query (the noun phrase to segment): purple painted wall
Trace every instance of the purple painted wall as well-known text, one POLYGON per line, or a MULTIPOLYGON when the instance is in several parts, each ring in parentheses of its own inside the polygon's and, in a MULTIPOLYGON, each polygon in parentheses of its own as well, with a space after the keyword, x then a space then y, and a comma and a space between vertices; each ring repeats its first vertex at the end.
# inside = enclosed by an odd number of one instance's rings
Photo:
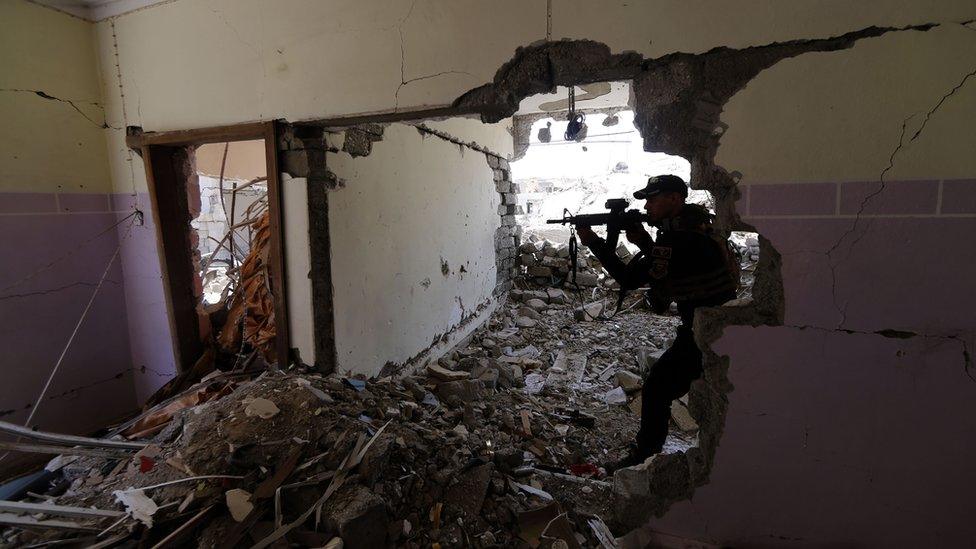
POLYGON ((0 340, 4 383, 0 384, 0 414, 5 421, 24 422, 114 253, 120 250, 47 395, 32 423, 43 429, 75 433, 90 432, 136 409, 140 401, 174 372, 159 278, 159 268, 151 219, 143 226, 131 225, 133 217, 112 228, 132 211, 131 205, 106 194, 1 193, 0 202, 0 257, 5 258, 0 273, 0 340))
POLYGON ((715 349, 731 359, 728 415, 710 482, 651 526, 660 530, 737 546, 860 546, 867 540, 882 547, 971 546, 976 542, 976 524, 971 517, 971 492, 976 483, 976 415, 970 412, 976 399, 976 372, 967 371, 963 346, 976 351, 976 264, 970 257, 976 247, 976 180, 890 182, 881 191, 879 183, 751 184, 736 207, 782 253, 786 306, 784 327, 728 328, 715 349), (916 334, 903 339, 874 333, 888 329, 916 334), (854 221, 865 199, 875 190, 880 193, 868 199, 855 229, 854 221))
MULTIPOLYGON (((136 400, 141 404, 176 373, 176 368, 162 282, 155 228, 148 193, 111 195, 113 207, 120 217, 136 209, 144 212, 144 226, 134 226, 129 237, 123 241, 121 259, 125 283, 125 296, 136 400)), ((119 226, 119 237, 123 236, 124 228, 119 226)))

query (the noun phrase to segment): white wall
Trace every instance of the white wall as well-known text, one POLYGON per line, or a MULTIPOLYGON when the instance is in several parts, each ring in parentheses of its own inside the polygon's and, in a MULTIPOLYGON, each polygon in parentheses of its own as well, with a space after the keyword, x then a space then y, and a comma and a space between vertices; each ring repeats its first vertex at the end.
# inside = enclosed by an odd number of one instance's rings
POLYGON ((345 153, 329 154, 326 166, 346 182, 346 187, 332 192, 329 199, 329 214, 336 324, 335 330, 339 370, 375 374, 388 362, 401 364, 430 346, 434 338, 450 330, 490 298, 496 282, 494 232, 500 222, 497 212, 499 200, 485 155, 435 137, 423 137, 414 127, 403 124, 387 125, 382 140, 374 144, 370 156, 354 158, 345 153), (442 261, 448 265, 448 274, 442 274, 442 261))

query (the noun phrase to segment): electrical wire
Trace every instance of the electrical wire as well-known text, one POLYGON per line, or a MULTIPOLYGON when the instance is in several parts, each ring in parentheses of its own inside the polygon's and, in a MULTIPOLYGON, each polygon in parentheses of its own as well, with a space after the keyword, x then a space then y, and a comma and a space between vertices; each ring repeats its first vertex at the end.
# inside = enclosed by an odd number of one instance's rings
POLYGON ((56 363, 50 374, 27 419, 24 424, 25 428, 29 426, 41 404, 53 380, 60 368, 68 351, 76 337, 90 310, 116 259, 119 255, 123 244, 129 235, 134 224, 130 223, 125 234, 119 243, 104 270, 98 283, 94 289, 90 298, 87 304, 75 326, 56 363))
POLYGON ((82 242, 70 251, 51 262, 41 267, 15 282, 3 288, 0 288, 0 292, 6 292, 22 284, 62 262, 72 256, 79 251, 92 242, 118 226, 133 216, 141 216, 143 212, 137 209, 131 213, 87 240, 82 242))

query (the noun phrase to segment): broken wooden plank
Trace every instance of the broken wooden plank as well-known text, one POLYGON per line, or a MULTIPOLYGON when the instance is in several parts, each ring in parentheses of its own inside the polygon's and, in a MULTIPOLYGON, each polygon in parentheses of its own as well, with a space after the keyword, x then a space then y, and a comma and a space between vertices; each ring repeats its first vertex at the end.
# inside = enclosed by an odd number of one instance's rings
POLYGON ((602 549, 618 549, 618 545, 615 537, 602 519, 598 516, 586 520, 591 529, 594 535, 600 543, 602 549))
POLYGON ((25 502, 0 500, 0 511, 6 511, 21 514, 27 514, 42 513, 61 516, 93 519, 106 518, 119 518, 125 516, 125 512, 110 510, 104 510, 80 507, 55 505, 47 503, 29 503, 25 502))
POLYGON ((124 458, 131 457, 132 454, 127 451, 93 448, 88 448, 57 445, 36 444, 15 442, 0 441, 0 450, 39 454, 79 456, 115 458, 124 458))
POLYGON ((524 409, 520 411, 521 421, 523 433, 527 436, 532 436, 531 423, 530 418, 532 413, 528 410, 524 409))
POLYGON ((37 431, 0 420, 0 432, 31 439, 65 444, 75 446, 81 446, 99 448, 110 448, 134 450, 139 450, 145 447, 148 443, 111 440, 83 437, 37 431))
POLYGON ((51 529, 90 532, 98 532, 99 528, 94 527, 75 522, 59 520, 39 520, 31 517, 8 513, 0 513, 0 525, 11 526, 28 529, 32 529, 47 530, 51 529))
POLYGON ((162 549, 166 547, 175 547, 182 541, 206 518, 216 509, 217 505, 213 504, 203 509, 157 543, 150 549, 162 549))
POLYGON ((292 530, 304 523, 314 512, 322 506, 345 481, 349 471, 358 465, 371 446, 390 424, 391 420, 378 429, 369 441, 364 446, 362 443, 363 437, 361 436, 355 447, 340 465, 338 471, 321 497, 301 515, 294 521, 278 528, 272 533, 255 544, 251 549, 262 549, 269 546, 292 530))

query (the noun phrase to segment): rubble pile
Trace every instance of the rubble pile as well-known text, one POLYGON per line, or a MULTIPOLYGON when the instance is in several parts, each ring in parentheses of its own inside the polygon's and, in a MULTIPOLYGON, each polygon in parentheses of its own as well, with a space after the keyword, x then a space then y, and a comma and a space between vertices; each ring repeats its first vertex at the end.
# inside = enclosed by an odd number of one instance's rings
MULTIPOLYGON (((7 530, 6 542, 21 545, 75 536, 85 543, 135 540, 141 545, 175 546, 190 540, 207 547, 294 545, 320 547, 536 547, 612 547, 612 488, 604 466, 622 457, 638 426, 639 396, 643 372, 667 345, 674 319, 651 316, 636 307, 609 320, 574 320, 581 307, 575 291, 516 288, 488 321, 450 354, 405 377, 368 380, 298 371, 214 372, 180 395, 163 402, 117 431, 146 444, 134 453, 77 456, 61 455, 50 466, 59 476, 54 489, 39 499, 46 506, 103 510, 112 516, 58 518, 73 530, 7 530)), ((686 433, 676 427, 669 440, 669 452, 694 444, 693 424, 686 433)))
MULTIPOLYGON (((298 366, 286 371, 268 369, 256 340, 248 360, 228 371, 202 369, 165 386, 142 414, 83 446, 48 447, 48 453, 60 453, 47 467, 48 484, 0 502, 0 525, 15 525, 2 531, 1 545, 19 546, 71 540, 78 545, 172 547, 186 544, 207 547, 270 546, 355 547, 614 547, 616 492, 607 467, 624 456, 638 429, 643 378, 674 338, 678 317, 651 315, 639 290, 618 304, 612 281, 592 256, 580 249, 576 287, 553 288, 569 274, 569 248, 529 235, 520 248, 524 274, 488 320, 443 357, 395 377, 376 379, 318 374, 298 366)), ((697 426, 683 399, 672 405, 672 427, 663 453, 682 452, 696 444, 697 426)), ((757 239, 732 238, 742 258, 743 274, 752 273, 758 253, 757 239)), ((246 308, 266 298, 258 290, 234 299, 246 308)), ((633 255, 623 244, 616 251, 625 262, 633 255)), ((259 328, 244 331, 244 338, 260 335, 259 328)))
MULTIPOLYGON (((522 269, 524 276, 539 285, 549 285, 556 280, 565 280, 570 273, 571 268, 570 251, 568 244, 556 244, 531 233, 519 247, 519 254, 517 263, 522 269)), ((588 287, 593 287, 599 284, 602 278, 607 280, 595 257, 591 256, 585 248, 581 248, 577 260, 576 282, 579 286, 588 287)))

